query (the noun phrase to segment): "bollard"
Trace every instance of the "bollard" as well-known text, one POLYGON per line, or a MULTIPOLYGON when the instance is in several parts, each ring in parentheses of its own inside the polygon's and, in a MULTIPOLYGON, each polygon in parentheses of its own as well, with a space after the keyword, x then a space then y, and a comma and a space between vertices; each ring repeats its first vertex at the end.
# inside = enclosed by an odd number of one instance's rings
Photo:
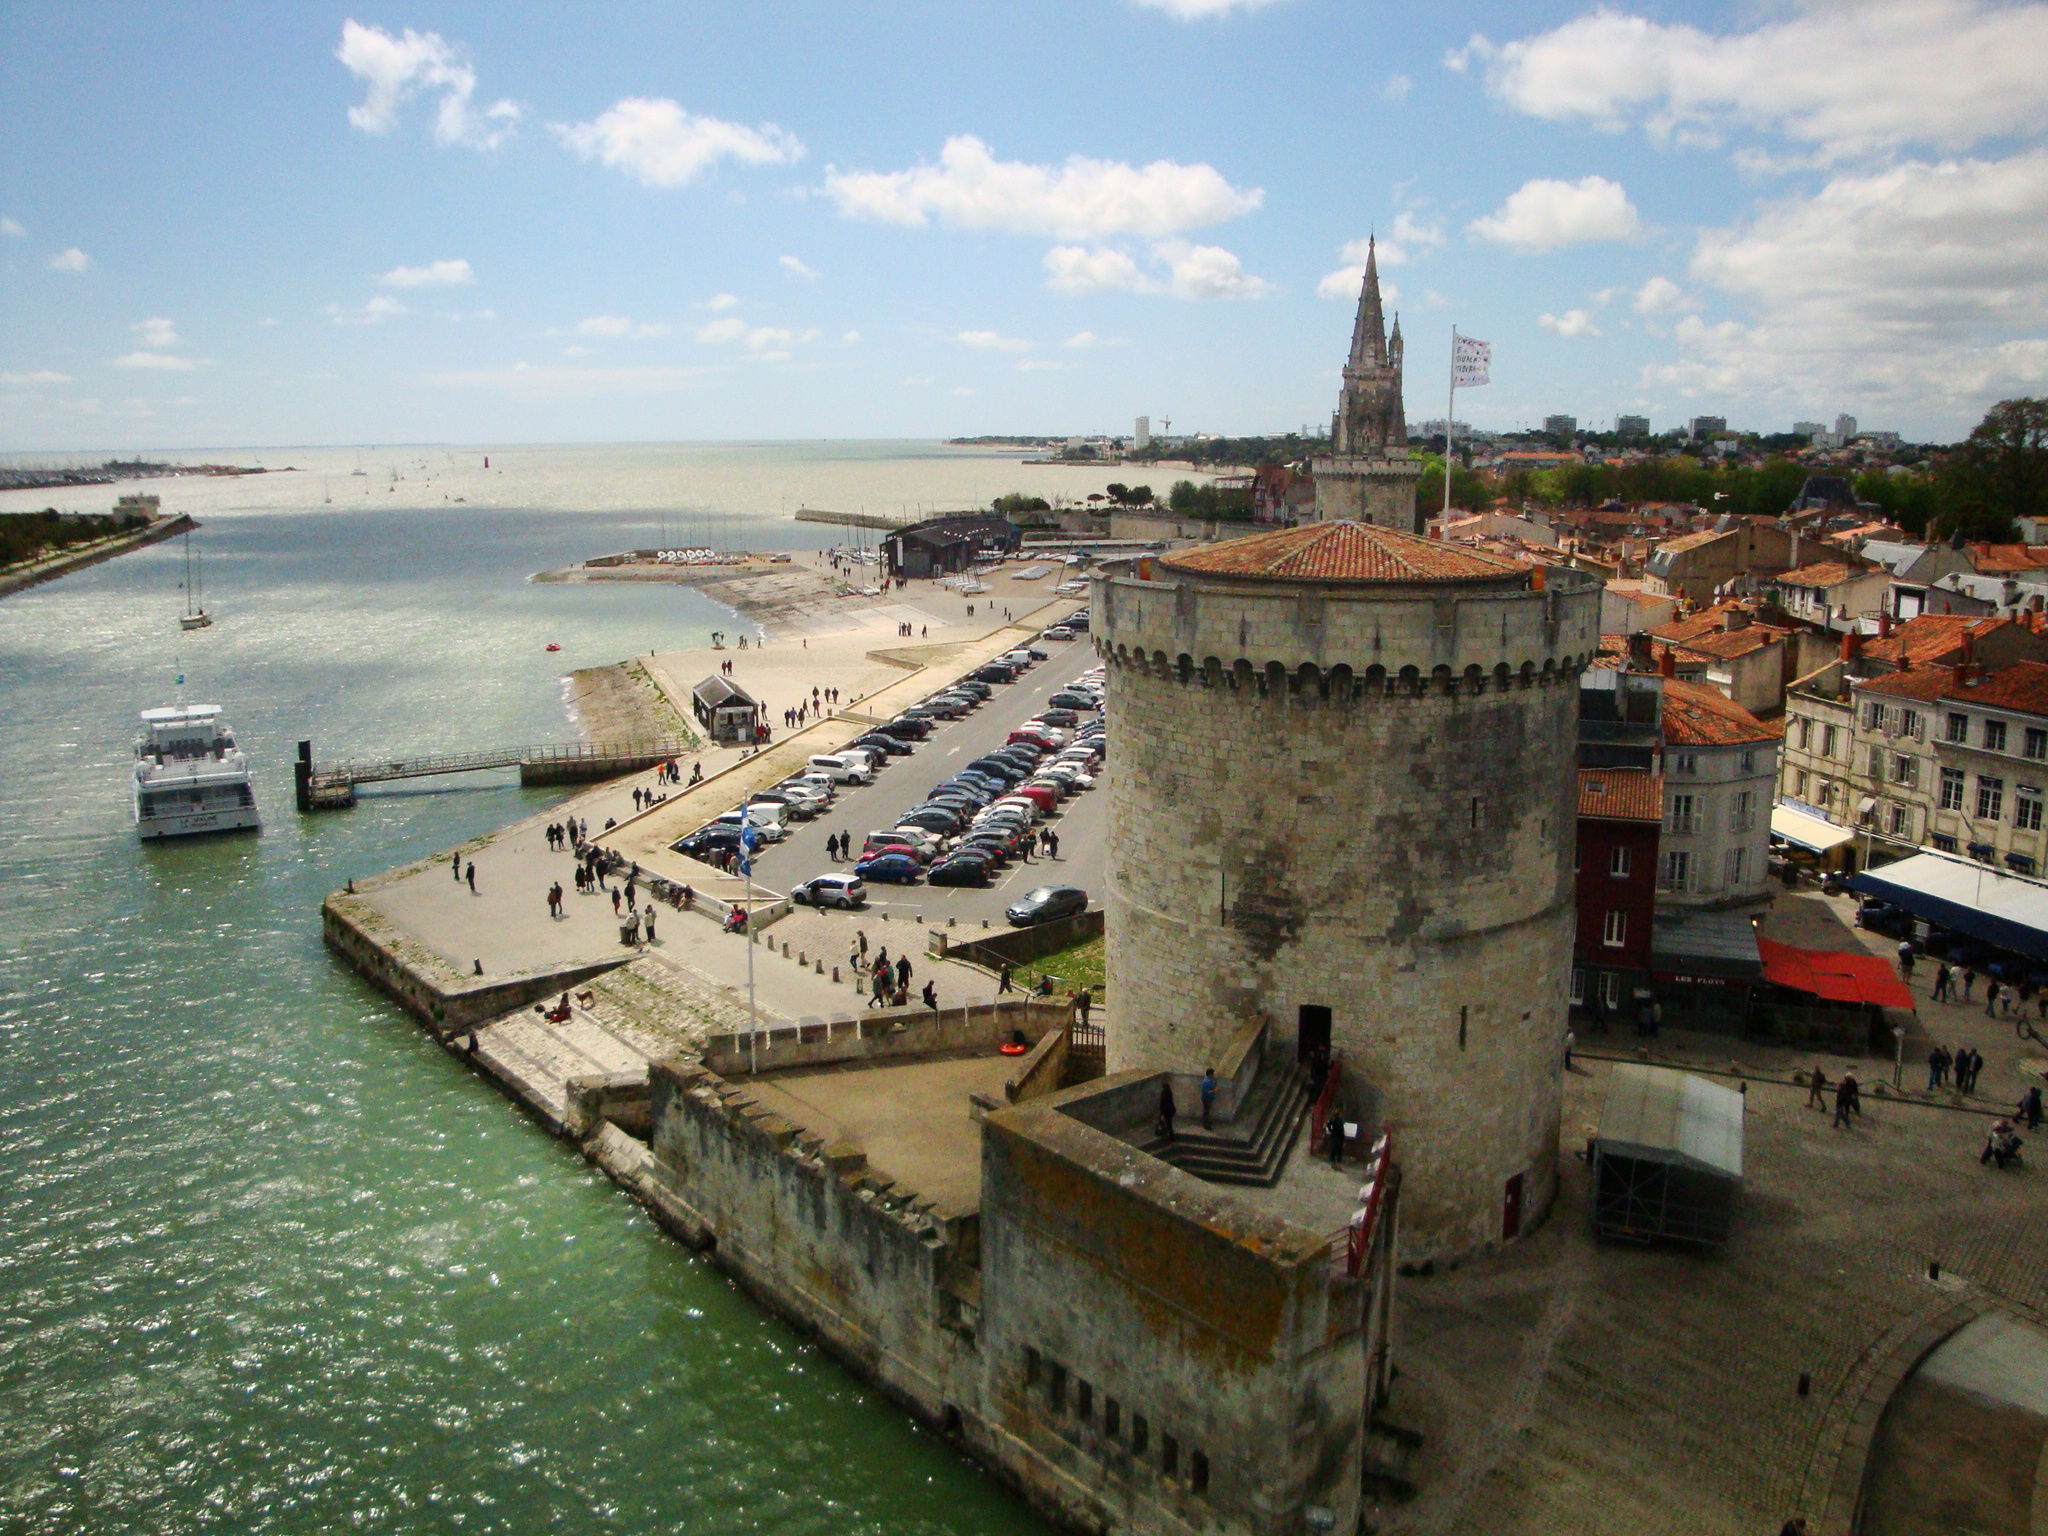
POLYGON ((832 970, 832 980, 835 984, 841 981, 840 969, 836 964, 832 970))
MULTIPOLYGON (((803 951, 799 951, 797 957, 799 965, 804 965, 808 964, 807 954, 803 951)), ((785 946, 785 953, 788 947, 785 946)))
POLYGON ((957 921, 956 917, 949 915, 947 919, 947 927, 949 928, 954 927, 957 921))
POLYGON ((824 975, 824 962, 820 959, 814 963, 815 973, 819 975, 824 975))
POLYGON ((889 913, 885 910, 880 915, 883 922, 889 921, 889 913))
POLYGON ((921 912, 917 914, 916 919, 919 925, 923 925, 924 919, 923 915, 921 912))

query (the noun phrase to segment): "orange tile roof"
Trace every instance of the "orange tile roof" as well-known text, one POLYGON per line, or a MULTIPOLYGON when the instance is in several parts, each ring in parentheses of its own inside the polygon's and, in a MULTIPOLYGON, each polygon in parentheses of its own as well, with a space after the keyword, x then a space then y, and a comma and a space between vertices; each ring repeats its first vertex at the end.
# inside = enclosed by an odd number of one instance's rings
POLYGON ((2009 544, 1971 543, 1968 548, 1978 573, 1985 575, 2028 570, 2048 566, 2048 546, 2009 544))
POLYGON ((1340 521, 1305 525, 1187 549, 1159 557, 1158 565, 1195 576, 1357 583, 1414 583, 1503 582, 1527 576, 1527 563, 1375 525, 1340 521))
POLYGON ((1663 815, 1662 778, 1645 770, 1612 768, 1583 769, 1579 770, 1578 815, 1582 818, 1634 821, 1654 823, 1661 822, 1663 815))
POLYGON ((1734 530, 1708 530, 1661 542, 1656 546, 1659 553, 1679 552, 1696 548, 1730 535, 1734 530))
POLYGON ((2048 714, 2048 664, 2026 661, 2009 664, 1987 674, 1980 682, 1954 687, 1942 696, 1955 701, 2038 714, 2048 714))
POLYGON ((1783 720, 1765 722, 1712 687, 1673 679, 1665 680, 1663 712, 1664 732, 1667 745, 1684 746, 1737 745, 1775 740, 1783 735, 1783 720))
POLYGON ((1788 632, 1773 626, 1752 624, 1736 631, 1710 630, 1688 639, 1671 642, 1676 648, 1724 660, 1736 659, 1780 642, 1788 632))
POLYGON ((1820 562, 1786 572, 1773 579, 1780 584, 1821 589, 1830 588, 1843 583, 1862 573, 1840 562, 1820 562))
POLYGON ((1930 664, 1944 659, 1960 648, 1963 636, 1981 637, 2012 621, 2003 618, 1950 614, 1921 614, 1896 627, 1890 636, 1866 638, 1861 647, 1862 654, 1871 659, 1897 663, 1902 657, 1917 665, 1930 664))
POLYGON ((1885 674, 1876 678, 1856 682, 1852 685, 1858 694, 1931 702, 1937 700, 1954 684, 1955 669, 1943 666, 1932 666, 1885 674))

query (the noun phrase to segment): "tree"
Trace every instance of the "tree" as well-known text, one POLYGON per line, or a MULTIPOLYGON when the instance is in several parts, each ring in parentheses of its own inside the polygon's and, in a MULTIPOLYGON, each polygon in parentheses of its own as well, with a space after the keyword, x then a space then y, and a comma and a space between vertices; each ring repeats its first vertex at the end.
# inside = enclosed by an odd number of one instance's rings
POLYGON ((992 502, 992 510, 1001 515, 1010 516, 1014 514, 1051 511, 1050 505, 1044 498, 1014 492, 999 496, 992 502))
POLYGON ((1940 530, 1973 539, 2008 540, 2014 536, 2013 519, 2048 515, 2048 398, 2019 398, 1999 402, 1943 466, 1939 476, 1940 530))

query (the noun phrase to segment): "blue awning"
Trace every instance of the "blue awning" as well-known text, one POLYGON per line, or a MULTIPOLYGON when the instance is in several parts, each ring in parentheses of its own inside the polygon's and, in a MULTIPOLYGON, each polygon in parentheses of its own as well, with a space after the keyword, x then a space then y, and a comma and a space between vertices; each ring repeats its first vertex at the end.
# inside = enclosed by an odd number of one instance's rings
POLYGON ((2048 884, 2001 873, 1981 863, 1936 853, 1924 853, 1849 878, 1850 889, 1882 898, 1926 921, 2038 960, 2048 960, 2048 884))

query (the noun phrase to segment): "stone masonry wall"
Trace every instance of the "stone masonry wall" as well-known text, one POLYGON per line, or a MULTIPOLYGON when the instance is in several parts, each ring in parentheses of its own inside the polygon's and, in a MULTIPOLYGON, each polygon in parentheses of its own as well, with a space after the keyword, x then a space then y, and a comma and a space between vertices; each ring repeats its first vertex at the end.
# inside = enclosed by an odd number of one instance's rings
POLYGON ((1577 675, 1596 642, 1599 587, 1551 578, 1552 590, 1345 599, 1287 587, 1230 591, 1127 580, 1099 581, 1095 609, 1117 735, 1107 882, 1110 1068, 1200 1072, 1247 1022, 1265 1016, 1279 1039, 1293 1039, 1303 1006, 1330 1008, 1333 1038, 1364 1119, 1391 1128, 1404 1171, 1404 1257, 1461 1255, 1500 1241, 1509 1180, 1521 1178, 1520 1222, 1537 1221, 1554 1193, 1561 1049, 1571 960, 1577 675))

